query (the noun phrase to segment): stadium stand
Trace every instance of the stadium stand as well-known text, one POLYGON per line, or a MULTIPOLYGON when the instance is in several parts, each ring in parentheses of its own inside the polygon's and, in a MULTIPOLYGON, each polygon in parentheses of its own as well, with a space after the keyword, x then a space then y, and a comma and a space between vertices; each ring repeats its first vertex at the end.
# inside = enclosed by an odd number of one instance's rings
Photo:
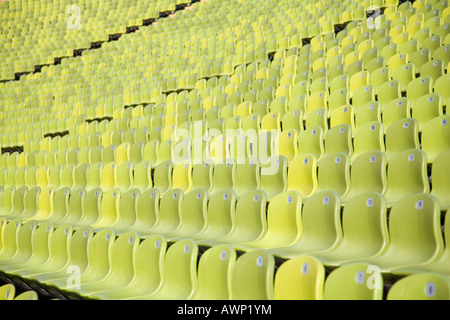
POLYGON ((447 111, 450 101, 450 12, 448 0, 226 0, 64 1, 9 0, 0 2, 0 178, 0 300, 105 299, 144 300, 347 300, 450 299, 450 217, 450 126, 447 111))

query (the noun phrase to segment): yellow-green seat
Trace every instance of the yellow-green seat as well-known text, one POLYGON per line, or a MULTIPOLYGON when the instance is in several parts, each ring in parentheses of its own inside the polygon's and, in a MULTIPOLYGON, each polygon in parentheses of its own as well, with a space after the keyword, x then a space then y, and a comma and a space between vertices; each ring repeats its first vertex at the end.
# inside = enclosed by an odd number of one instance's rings
POLYGON ((14 300, 38 300, 39 297, 38 296, 37 292, 33 290, 28 290, 30 291, 26 291, 16 296, 15 296, 14 300))
POLYGON ((172 232, 179 226, 180 220, 180 214, 181 206, 184 196, 184 194, 181 189, 171 189, 162 196, 160 200, 159 207, 159 211, 155 225, 150 229, 146 230, 148 234, 164 234, 172 232))
POLYGON ((326 278, 324 286, 324 300, 383 300, 383 278, 380 272, 379 272, 369 264, 364 262, 359 263, 352 263, 343 265, 331 272, 326 278))
POLYGON ((267 200, 270 201, 276 195, 285 191, 287 187, 288 181, 287 173, 288 167, 288 161, 286 157, 282 155, 275 155, 266 162, 261 164, 260 179, 260 188, 265 192, 267 196, 267 200))
POLYGON ((16 289, 14 285, 12 284, 5 284, 0 287, 0 300, 14 300, 16 292, 16 289))
POLYGON ((342 241, 338 246, 332 249, 315 255, 324 265, 335 267, 351 261, 363 261, 368 258, 379 256, 386 250, 390 242, 388 231, 386 202, 383 196, 377 192, 365 192, 350 198, 343 209, 342 220, 343 236, 342 241))
POLYGON ((289 246, 297 242, 302 234, 301 212, 302 202, 302 197, 297 191, 287 191, 279 194, 270 200, 267 211, 267 232, 258 240, 237 245, 237 247, 242 248, 247 251, 252 248, 261 248, 266 249, 289 246))
POLYGON ((424 151, 417 149, 407 149, 396 154, 389 163, 387 169, 387 184, 388 186, 384 195, 385 196, 389 207, 390 207, 398 201, 405 197, 415 193, 420 193, 422 192, 429 193, 430 189, 430 185, 428 180, 427 167, 427 156, 424 151))
POLYGON ((192 239, 184 239, 176 242, 169 247, 165 256, 162 284, 155 292, 145 295, 135 295, 129 298, 132 300, 183 300, 190 299, 194 296, 198 289, 197 273, 198 245, 192 239))
POLYGON ((206 250, 200 257, 197 271, 198 285, 198 290, 192 299, 199 300, 229 300, 231 296, 231 278, 237 254, 233 247, 229 245, 217 245, 206 250))
POLYGON ((136 220, 134 224, 129 228, 136 232, 141 236, 142 236, 149 232, 159 218, 159 204, 160 198, 159 189, 151 188, 141 193, 137 200, 136 207, 136 220))
POLYGON ((117 233, 123 233, 129 231, 131 231, 131 227, 136 223, 137 211, 137 203, 140 197, 140 191, 134 188, 121 193, 119 203, 119 207, 118 211, 119 213, 119 217, 115 224, 112 226, 117 233))
POLYGON ((426 123, 422 129, 421 144, 422 150, 426 152, 428 161, 429 163, 433 163, 434 159, 442 152, 450 148, 450 115, 442 115, 426 122, 426 123))
POLYGON ((291 258, 306 254, 334 249, 342 241, 342 231, 340 215, 340 199, 339 195, 332 191, 321 191, 304 200, 301 219, 302 223, 302 234, 299 240, 295 244, 285 247, 274 248, 270 250, 275 256, 286 258, 291 258))
POLYGON ((396 121, 389 125, 385 135, 385 151, 387 158, 388 163, 399 153, 405 150, 413 148, 419 148, 419 124, 417 120, 413 118, 404 118, 396 121))
POLYGON ((110 269, 106 277, 98 281, 84 284, 83 281, 80 285, 80 289, 77 289, 77 292, 83 295, 94 296, 96 292, 104 291, 127 286, 132 280, 134 276, 134 256, 140 240, 137 234, 133 232, 127 232, 118 236, 111 247, 110 258, 110 269))
POLYGON ((95 297, 101 299, 114 300, 148 294, 156 291, 161 285, 164 272, 164 262, 167 246, 167 240, 161 235, 151 235, 143 240, 136 249, 133 262, 135 270, 135 276, 129 284, 123 287, 103 291, 95 294, 95 297))
POLYGON ((262 249, 255 249, 240 256, 237 259, 233 268, 231 283, 231 300, 273 300, 274 296, 273 286, 274 280, 274 274, 275 260, 273 256, 269 251, 262 249))
POLYGON ((431 194, 435 196, 439 201, 441 209, 444 210, 450 209, 450 172, 449 168, 450 154, 450 150, 447 150, 440 153, 434 160, 431 171, 431 177, 432 181, 431 194))
POLYGON ((441 274, 427 272, 425 273, 415 274, 404 277, 394 283, 389 290, 386 297, 387 300, 450 300, 450 283, 449 278, 441 274))
POLYGON ((274 285, 274 300, 322 300, 325 280, 325 268, 321 261, 314 257, 305 255, 290 259, 282 263, 275 274, 274 285))
POLYGON ((365 260, 379 266, 382 272, 390 272, 394 269, 405 268, 412 266, 424 265, 432 263, 436 261, 442 256, 444 249, 443 237, 441 227, 441 214, 438 200, 433 196, 428 193, 414 193, 396 202, 392 207, 389 214, 389 220, 388 224, 390 243, 386 251, 380 256, 365 260))

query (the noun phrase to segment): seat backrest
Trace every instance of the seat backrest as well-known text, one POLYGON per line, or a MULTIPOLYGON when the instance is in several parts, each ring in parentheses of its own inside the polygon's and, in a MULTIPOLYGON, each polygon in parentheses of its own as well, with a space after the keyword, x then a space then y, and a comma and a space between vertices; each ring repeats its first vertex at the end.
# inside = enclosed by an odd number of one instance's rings
POLYGON ((386 174, 387 160, 385 154, 380 151, 369 151, 362 154, 353 160, 350 171, 351 187, 350 194, 346 197, 354 196, 354 195, 368 191, 374 191, 383 194, 387 186, 387 179, 386 174))
POLYGON ((158 189, 152 188, 146 190, 139 195, 136 205, 136 221, 132 228, 133 230, 137 230, 140 232, 150 229, 154 226, 159 217, 159 204, 160 194, 158 189))
POLYGON ((217 245, 210 248, 201 255, 198 266, 198 290, 196 294, 193 298, 200 300, 226 300, 231 298, 231 278, 235 262, 237 255, 235 249, 229 245, 217 245))
POLYGON ((349 156, 345 153, 341 152, 330 154, 321 160, 318 165, 318 191, 329 190, 335 191, 337 193, 341 196, 345 195, 348 191, 350 187, 350 160, 349 156))
POLYGON ((237 258, 233 270, 231 282, 231 299, 236 300, 272 300, 274 296, 273 288, 274 276, 274 270, 275 260, 273 256, 269 251, 262 249, 256 249, 245 253, 237 258))
POLYGON ((314 257, 305 255, 291 259, 289 259, 282 263, 275 274, 274 285, 274 299, 279 300, 322 300, 325 280, 325 268, 321 261, 314 257))
POLYGON ((324 288, 324 300, 382 300, 383 296, 383 278, 380 272, 373 272, 369 263, 351 263, 349 264, 343 265, 332 271, 326 278, 324 288))
POLYGON ((403 118, 392 123, 386 130, 385 143, 386 148, 385 152, 389 163, 393 157, 400 152, 407 149, 414 148, 419 148, 419 138, 418 134, 419 130, 419 125, 417 120, 413 118, 403 118))
POLYGON ((386 299, 389 300, 449 300, 450 296, 450 283, 447 277, 440 274, 426 272, 423 273, 406 276, 395 282, 388 291, 386 299))
POLYGON ((423 126, 421 140, 422 148, 427 154, 429 162, 433 162, 437 155, 442 152, 450 148, 450 115, 443 115, 430 120, 423 126))
POLYGON ((187 236, 193 235, 201 231, 205 224, 206 220, 207 206, 208 194, 205 189, 194 189, 184 195, 181 205, 180 216, 180 224, 175 232, 179 236, 187 236))
POLYGON ((321 127, 315 126, 314 127, 308 128, 301 132, 298 137, 298 155, 310 154, 314 155, 319 161, 324 153, 324 140, 323 142, 324 131, 321 127))

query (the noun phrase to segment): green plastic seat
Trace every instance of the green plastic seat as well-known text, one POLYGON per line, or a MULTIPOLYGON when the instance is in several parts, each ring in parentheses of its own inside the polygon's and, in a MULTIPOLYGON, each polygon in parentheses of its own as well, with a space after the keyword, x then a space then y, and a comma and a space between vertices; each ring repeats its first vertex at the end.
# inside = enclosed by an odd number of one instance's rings
POLYGON ((385 151, 387 158, 388 163, 399 153, 405 150, 415 148, 419 148, 419 124, 417 120, 413 118, 405 118, 398 120, 391 124, 386 131, 385 140, 385 151))
POLYGON ((237 200, 232 230, 228 234, 221 238, 215 240, 216 243, 225 243, 238 245, 246 242, 258 240, 263 237, 267 230, 266 205, 267 200, 264 191, 260 190, 254 190, 246 193, 237 200))
POLYGON ((180 223, 174 231, 166 234, 166 238, 170 241, 174 238, 190 238, 201 231, 204 227, 206 221, 208 194, 205 189, 194 189, 189 192, 184 194, 180 209, 180 223))
POLYGON ((335 248, 320 253, 314 254, 323 264, 329 267, 336 267, 349 262, 358 260, 363 261, 368 258, 376 257, 384 253, 389 245, 390 241, 388 232, 387 221, 387 210, 385 198, 380 193, 374 192, 366 192, 355 196, 348 201, 343 209, 342 220, 343 235, 342 242, 335 248))
POLYGON ((300 238, 302 234, 301 212, 302 202, 302 197, 297 191, 286 191, 272 198, 268 205, 267 214, 267 232, 258 240, 244 243, 236 246, 247 251, 252 248, 257 248, 268 249, 278 247, 284 247, 289 246, 297 242, 300 238))
POLYGON ((52 237, 54 230, 54 225, 50 223, 45 222, 41 222, 36 230, 33 234, 31 241, 31 253, 26 254, 27 249, 22 257, 25 259, 22 259, 15 264, 9 264, 2 267, 2 270, 7 273, 20 274, 20 270, 21 271, 28 268, 32 268, 40 266, 46 263, 50 257, 50 244, 52 241, 52 237))
POLYGON ((381 272, 390 272, 394 269, 406 268, 412 266, 431 264, 442 256, 444 249, 443 238, 441 228, 441 217, 439 203, 435 197, 427 193, 415 193, 400 200, 393 205, 390 211, 388 224, 390 243, 386 251, 380 256, 366 260, 367 262, 372 263, 380 267, 381 272))
POLYGON ((246 193, 252 190, 259 189, 260 185, 261 169, 261 165, 257 158, 247 158, 245 162, 236 164, 235 177, 235 185, 234 189, 237 197, 240 197, 246 193))
POLYGON ((103 229, 96 233, 88 243, 87 251, 82 250, 76 255, 72 255, 73 258, 78 260, 79 264, 74 263, 72 268, 68 269, 67 276, 46 281, 47 284, 54 285, 65 290, 73 290, 75 291, 83 285, 99 281, 107 277, 110 271, 112 246, 113 246, 116 236, 115 232, 111 229, 103 229))
POLYGON ((321 191, 304 200, 301 219, 302 223, 302 234, 299 240, 295 244, 285 247, 274 248, 270 250, 274 255, 283 258, 293 258, 298 256, 315 252, 319 252, 332 249, 339 245, 342 239, 342 231, 340 215, 340 197, 334 191, 321 191))
POLYGON ((16 292, 16 289, 14 285, 12 284, 5 284, 1 286, 0 287, 0 300, 14 300, 16 292))
POLYGON ((380 151, 369 151, 362 154, 352 161, 350 172, 350 187, 349 191, 341 200, 344 205, 348 200, 357 195, 365 192, 374 191, 383 194, 387 187, 387 181, 386 172, 387 162, 385 154, 380 151))
POLYGON ((140 193, 139 189, 132 188, 126 191, 121 194, 119 204, 119 217, 113 227, 116 232, 120 234, 131 230, 131 226, 133 226, 136 222, 137 212, 136 214, 137 208, 137 202, 140 197, 140 193))
POLYGON ((159 202, 160 198, 158 189, 152 188, 141 193, 137 200, 136 207, 136 220, 134 224, 129 229, 138 233, 141 237, 146 234, 152 229, 156 222, 159 218, 159 202))
POLYGON ((450 300, 450 282, 448 278, 440 274, 432 273, 422 273, 420 274, 416 274, 404 277, 396 281, 388 291, 386 299, 389 300, 450 300))
POLYGON ((39 297, 38 296, 37 292, 33 290, 29 290, 15 296, 14 300, 38 300, 39 297))
POLYGON ((13 219, 8 222, 4 219, 2 229, 3 246, 0 252, 0 269, 4 266, 12 265, 24 262, 29 259, 33 252, 32 245, 32 239, 37 236, 35 234, 38 225, 36 221, 31 220, 22 224, 21 219, 13 219))
POLYGON ((152 228, 147 231, 148 234, 164 234, 172 232, 179 226, 180 220, 180 216, 181 206, 184 196, 184 194, 181 189, 171 189, 162 196, 160 200, 159 207, 159 214, 155 224, 152 228))
MULTIPOLYGON (((91 224, 94 229, 97 230, 103 228, 110 228, 114 226, 120 218, 120 203, 121 193, 119 189, 115 188, 107 191, 104 191, 101 200, 100 209, 100 213, 99 217, 96 222, 91 224)), ((98 203, 96 199, 94 199, 94 203, 98 203)), ((96 208, 94 204, 95 210, 96 208)))
POLYGON ((160 193, 160 196, 167 192, 172 188, 173 182, 172 178, 173 164, 171 161, 164 161, 155 167, 153 174, 153 187, 158 189, 160 193))
POLYGON ((198 289, 197 272, 198 246, 192 239, 184 239, 176 242, 169 247, 165 255, 164 268, 162 276, 162 283, 157 290, 152 293, 145 295, 135 295, 129 298, 132 300, 182 300, 191 299, 196 293, 198 289))
POLYGON ((94 297, 97 291, 99 292, 127 286, 132 280, 134 276, 134 256, 139 245, 139 238, 135 232, 127 232, 118 236, 111 247, 110 260, 110 269, 106 277, 96 282, 85 283, 81 282, 80 287, 77 292, 83 295, 94 297))
POLYGON ((422 130, 421 143, 422 150, 426 152, 428 161, 429 163, 433 163, 435 158, 442 152, 450 148, 450 115, 443 115, 430 120, 424 125, 422 130))
POLYGON ((364 262, 359 263, 352 263, 343 265, 331 272, 326 278, 324 286, 324 300, 383 300, 383 278, 380 272, 376 272, 376 268, 372 270, 373 266, 364 262))
POLYGON ((337 193, 340 197, 344 197, 350 188, 350 159, 348 154, 341 152, 337 152, 324 157, 319 161, 318 168, 317 179, 318 183, 318 187, 317 192, 322 191, 331 190, 337 193))
POLYGON ((443 115, 443 104, 442 95, 435 93, 430 93, 419 98, 412 103, 411 113, 412 117, 418 121, 419 131, 422 131, 424 124, 430 120, 443 115))
POLYGON ((298 141, 298 155, 313 154, 317 160, 321 159, 324 153, 324 129, 318 126, 314 126, 316 127, 307 128, 299 134, 298 141))
POLYGON ((282 155, 278 155, 270 158, 268 162, 261 164, 260 181, 260 188, 265 192, 267 196, 267 200, 270 201, 276 195, 285 191, 287 187, 287 179, 288 161, 286 157, 282 155))
POLYGON ((408 149, 396 154, 389 163, 387 169, 387 178, 388 186, 384 195, 385 196, 389 207, 406 196, 416 193, 424 192, 429 194, 430 188, 427 171, 427 157, 424 151, 417 149, 408 149))
POLYGON ((269 251, 262 249, 255 249, 240 256, 236 261, 233 270, 231 280, 231 300, 273 300, 274 296, 274 291, 273 287, 274 279, 274 272, 275 260, 273 256, 269 251))
POLYGON ((53 264, 55 268, 47 269, 42 273, 29 274, 29 278, 35 279, 42 283, 45 283, 53 281, 57 279, 67 279, 72 273, 72 269, 74 265, 81 271, 85 270, 87 263, 87 251, 93 236, 94 236, 94 230, 89 226, 77 228, 71 237, 67 250, 68 250, 67 254, 62 250, 62 254, 58 256, 58 263, 53 264))
POLYGON ((49 243, 49 255, 48 260, 44 263, 40 264, 36 264, 28 268, 17 271, 22 277, 29 278, 35 278, 36 275, 42 274, 53 271, 58 271, 62 269, 66 265, 69 258, 69 246, 72 238, 73 232, 73 228, 70 224, 66 224, 60 226, 56 228, 51 236, 49 243))
POLYGON ((220 190, 229 188, 234 189, 236 183, 235 178, 236 165, 234 159, 227 159, 222 163, 214 164, 213 178, 212 183, 212 189, 208 191, 211 196, 220 190))
POLYGON ((274 285, 274 300, 322 300, 325 280, 325 268, 321 261, 314 257, 305 255, 290 259, 282 263, 275 274, 274 285))
POLYGON ((331 128, 325 133, 324 138, 324 151, 325 149, 324 157, 331 154, 339 152, 345 153, 351 157, 353 153, 352 132, 352 127, 347 123, 342 123, 331 128))
POLYGON ((437 198, 440 204, 441 210, 445 210, 450 209, 450 187, 449 178, 450 172, 448 164, 450 160, 450 150, 446 150, 439 154, 435 159, 432 166, 431 173, 431 179, 432 183, 431 194, 437 198))
POLYGON ((223 189, 212 195, 209 196, 204 228, 196 234, 191 235, 192 238, 200 243, 203 241, 212 241, 216 239, 220 239, 230 233, 233 228, 236 206, 236 196, 234 190, 230 189, 223 189))
POLYGON ((201 256, 199 260, 197 275, 198 281, 198 291, 191 298, 195 300, 229 300, 231 297, 231 279, 234 266, 237 255, 233 247, 229 245, 217 245, 206 250, 201 256))
POLYGON ((371 151, 378 151, 383 152, 385 151, 384 134, 384 130, 383 123, 379 121, 372 121, 360 125, 354 130, 353 145, 354 150, 351 157, 352 161, 362 154, 371 151))
POLYGON ((135 275, 131 282, 124 287, 102 291, 95 293, 95 298, 109 300, 125 299, 130 297, 148 294, 156 291, 160 286, 162 282, 162 278, 164 271, 164 262, 167 246, 167 241, 162 235, 151 235, 142 241, 135 250, 133 263, 135 270, 135 275))

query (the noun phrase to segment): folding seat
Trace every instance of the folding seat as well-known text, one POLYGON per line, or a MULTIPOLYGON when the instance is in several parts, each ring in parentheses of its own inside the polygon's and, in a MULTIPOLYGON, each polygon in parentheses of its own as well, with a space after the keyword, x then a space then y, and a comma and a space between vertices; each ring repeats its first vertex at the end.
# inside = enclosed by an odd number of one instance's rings
POLYGON ((334 153, 339 152, 347 153, 346 154, 351 157, 353 152, 352 133, 352 127, 346 123, 336 125, 328 130, 324 135, 324 152, 325 150, 324 156, 334 153))
POLYGON ((325 280, 325 268, 321 262, 316 258, 312 256, 305 255, 284 261, 277 270, 274 280, 274 300, 323 300, 323 288, 325 280))
POLYGON ((262 249, 255 249, 240 256, 236 261, 233 268, 231 280, 231 299, 236 300, 244 299, 267 300, 272 300, 274 295, 273 290, 274 270, 275 260, 272 254, 266 250, 262 249), (258 286, 253 285, 258 282, 258 286))
POLYGON ((383 104, 382 109, 382 118, 385 131, 386 132, 390 125, 395 122, 402 119, 411 117, 411 102, 408 98, 402 97, 390 101, 383 104))
POLYGON ((360 125, 354 130, 353 147, 354 149, 351 157, 353 161, 357 156, 358 156, 366 152, 375 150, 385 152, 384 131, 382 122, 378 121, 371 121, 360 125))
MULTIPOLYGON (((36 233, 36 230, 38 226, 37 222, 33 220, 26 222, 22 222, 21 218, 8 220, 5 217, 2 221, 2 236, 4 237, 0 257, 0 267, 9 266, 22 263, 29 259, 32 253, 32 244, 33 240, 39 237, 36 233)), ((42 233, 41 231, 46 229, 43 229, 38 232, 42 233)))
POLYGON ((257 240, 244 243, 237 245, 237 247, 246 251, 256 248, 268 249, 278 247, 282 247, 291 245, 297 242, 301 236, 301 214, 302 196, 297 192, 292 190, 281 193, 271 199, 268 206, 267 217, 267 231, 263 236, 257 240))
MULTIPOLYGON (((35 276, 41 274, 54 270, 58 270, 63 266, 64 266, 68 259, 68 248, 72 238, 73 230, 72 225, 67 224, 56 227, 52 233, 46 228, 45 232, 48 233, 47 241, 40 243, 37 241, 32 244, 33 248, 33 253, 29 260, 24 263, 16 267, 12 267, 16 270, 10 270, 10 272, 18 274, 24 278, 35 278, 35 276)), ((43 227, 45 225, 40 225, 39 228, 43 227)))
POLYGON ((393 80, 386 82, 379 87, 378 90, 378 97, 377 101, 378 101, 384 105, 385 104, 395 99, 402 97, 401 92, 401 84, 399 80, 393 80))
POLYGON ((415 79, 415 75, 416 73, 414 69, 415 68, 413 64, 409 63, 406 63, 402 65, 397 67, 392 73, 392 79, 397 80, 399 80, 401 84, 401 92, 405 92, 407 91, 407 87, 410 82, 415 79))
POLYGON ((433 163, 434 159, 442 152, 449 149, 450 143, 450 131, 447 125, 449 121, 449 116, 443 115, 430 120, 424 125, 422 130, 421 143, 422 150, 426 152, 428 159, 428 163, 433 163))
POLYGON ((261 118, 265 116, 265 115, 269 113, 269 109, 270 101, 267 99, 261 99, 256 101, 252 104, 251 111, 252 113, 256 113, 260 115, 261 118))
POLYGON ((325 132, 327 131, 329 127, 328 122, 328 110, 325 108, 319 108, 314 110, 313 110, 306 115, 305 118, 305 129, 309 129, 315 127, 321 127, 321 129, 325 132))
POLYGON ((208 249, 203 253, 199 260, 197 273, 198 283, 198 289, 192 297, 193 300, 226 299, 230 299, 231 295, 231 277, 237 255, 235 250, 229 245, 219 245, 208 249))
POLYGON ((410 194, 422 192, 430 192, 430 187, 426 168, 427 162, 427 156, 422 150, 416 149, 409 149, 397 153, 389 162, 387 170, 387 175, 388 187, 384 195, 385 195, 389 207, 410 194))
POLYGON ((326 91, 320 90, 319 90, 309 96, 307 103, 306 115, 312 111, 319 108, 328 108, 327 103, 327 95, 326 91))
POLYGON ((136 292, 126 299, 139 300, 154 300, 177 299, 191 299, 197 290, 197 272, 196 272, 198 253, 198 246, 193 240, 189 239, 176 241, 172 246, 170 246, 165 255, 164 266, 164 270, 162 273, 161 285, 153 291, 147 291, 145 294, 136 296, 136 292))
POLYGON ((165 193, 167 191, 171 189, 173 184, 172 179, 173 163, 170 161, 165 161, 163 162, 162 162, 154 168, 153 181, 153 187, 158 189, 159 190, 161 195, 165 193))
POLYGON ((385 140, 385 145, 386 147, 385 152, 387 157, 387 161, 390 162, 393 157, 400 152, 408 149, 415 148, 419 148, 419 140, 418 136, 419 126, 418 121, 413 118, 404 118, 392 123, 386 131, 385 140))
POLYGON ((442 95, 435 93, 430 93, 419 98, 414 102, 412 104, 412 117, 418 121, 419 127, 419 131, 422 131, 424 124, 428 121, 439 116, 443 115, 443 108, 442 95))
POLYGON ((387 66, 386 61, 386 60, 383 56, 379 56, 372 59, 368 62, 367 62, 365 67, 366 69, 370 74, 376 70, 380 68, 385 67, 387 66))
MULTIPOLYGON (((94 230, 97 230, 105 228, 112 228, 116 224, 120 217, 119 208, 120 204, 120 200, 122 192, 118 188, 113 188, 106 191, 103 191, 101 200, 99 216, 95 221, 88 224, 91 225, 94 230)), ((86 208, 83 213, 83 217, 81 221, 88 219, 88 216, 95 216, 97 215, 86 214, 86 208)), ((95 199, 97 204, 98 195, 95 199)), ((85 199, 88 199, 88 192, 85 199)), ((81 225, 85 225, 84 223, 81 225)), ((85 205, 82 206, 85 207, 85 205)))
POLYGON ((8 284, 3 284, 0 288, 0 300, 17 300, 15 299, 19 296, 16 296, 16 286, 15 288, 14 284, 6 283, 8 284))
MULTIPOLYGON (((329 91, 331 95, 334 91, 341 89, 346 88, 348 89, 345 91, 348 91, 349 83, 349 78, 348 74, 341 74, 333 77, 329 83, 329 91)), ((345 92, 341 95, 348 96, 345 92)), ((329 98, 329 102, 333 102, 330 100, 329 98)))
POLYGON ((349 105, 343 105, 333 111, 332 110, 330 121, 330 128, 343 124, 349 124, 353 130, 355 127, 355 119, 354 110, 352 106, 353 105, 347 104, 349 105))
POLYGON ((120 288, 105 290, 94 294, 95 298, 111 300, 122 299, 155 291, 159 287, 162 282, 162 276, 164 268, 164 261, 167 245, 166 239, 160 235, 154 235, 148 237, 139 244, 134 253, 134 263, 135 267, 134 278, 125 286, 120 288))
MULTIPOLYGON (((13 256, 7 264, 5 262, 2 266, 2 271, 18 275, 20 275, 20 271, 27 268, 36 267, 46 262, 49 257, 49 247, 53 241, 54 224, 42 222, 38 225, 36 221, 30 221, 22 225, 19 229, 16 237, 19 236, 16 246, 17 250, 17 255, 13 256), (30 230, 29 232, 25 232, 25 228, 30 230)), ((10 222, 17 223, 18 221, 13 220, 10 222)), ((65 230, 66 226, 63 227, 65 230)))
POLYGON ((292 109, 287 112, 282 118, 281 123, 282 131, 293 130, 294 130, 298 133, 299 133, 304 130, 303 129, 303 112, 302 110, 297 108, 298 109, 292 109))
POLYGON ((374 101, 375 99, 375 90, 376 90, 374 86, 370 84, 367 85, 363 86, 362 86, 355 90, 352 97, 351 102, 351 103, 355 109, 356 108, 370 101, 374 101))
POLYGON ((442 96, 442 102, 444 106, 447 106, 450 98, 450 94, 449 94, 448 90, 450 83, 450 75, 447 73, 436 79, 434 83, 434 93, 436 93, 442 96))
POLYGON ((88 243, 86 251, 83 250, 82 254, 73 256, 77 258, 78 263, 76 264, 79 268, 80 274, 78 281, 67 281, 67 275, 61 278, 53 279, 46 281, 47 284, 54 285, 65 290, 75 290, 78 286, 82 287, 84 285, 98 281, 106 278, 111 268, 111 253, 116 236, 115 232, 110 229, 105 229, 96 233, 88 243))
POLYGON ((433 92, 432 88, 432 84, 433 80, 430 76, 423 76, 416 78, 409 82, 406 89, 406 97, 412 102, 423 96, 433 92))
POLYGON ((342 239, 342 231, 340 215, 340 200, 338 195, 332 191, 324 191, 315 194, 306 200, 304 200, 301 219, 302 223, 302 234, 298 242, 289 246, 270 249, 270 251, 274 256, 286 259, 290 259, 315 252, 319 252, 332 249, 339 245, 342 239))
POLYGON ((420 72, 421 76, 430 76, 433 80, 433 87, 435 82, 436 82, 438 78, 445 74, 443 60, 441 59, 435 59, 428 61, 423 64, 420 72))
MULTIPOLYGON (((446 67, 450 61, 450 45, 446 44, 444 44, 435 50, 432 56, 433 60, 441 59, 443 63, 444 67, 446 67)), ((445 30, 448 30, 448 24, 447 24, 443 26, 445 30)))
POLYGON ((368 263, 364 262, 356 263, 356 262, 340 266, 332 271, 327 277, 325 281, 323 294, 324 300, 383 300, 383 278, 381 273, 373 272, 373 267, 368 263), (369 286, 368 284, 369 278, 371 281, 369 286))
POLYGON ((386 299, 389 300, 448 300, 449 298, 450 283, 447 277, 435 273, 427 272, 425 273, 415 274, 404 277, 394 282, 387 294, 386 299))
MULTIPOLYGON (((67 215, 68 209, 68 205, 70 193, 70 189, 67 187, 63 187, 57 190, 56 190, 51 194, 47 194, 51 200, 50 206, 47 217, 42 220, 45 221, 49 221, 56 224, 60 224, 60 221, 64 220, 67 215)), ((39 212, 41 211, 39 203, 39 212)), ((42 196, 45 193, 41 193, 42 196)))
POLYGON ((441 210, 446 210, 450 208, 450 202, 448 190, 449 188, 448 180, 447 180, 449 173, 448 167, 449 151, 443 151, 437 155, 433 162, 431 170, 431 195, 435 196, 439 201, 441 210))
POLYGON ((433 196, 427 193, 417 193, 407 196, 400 200, 391 208, 389 218, 389 231, 390 243, 386 251, 381 255, 371 259, 367 259, 367 262, 378 265, 382 273, 409 268, 416 265, 421 265, 425 266, 433 263, 439 259, 443 254, 444 246, 440 220, 440 212, 439 201, 433 196), (411 231, 416 230, 420 225, 421 233, 411 231))

